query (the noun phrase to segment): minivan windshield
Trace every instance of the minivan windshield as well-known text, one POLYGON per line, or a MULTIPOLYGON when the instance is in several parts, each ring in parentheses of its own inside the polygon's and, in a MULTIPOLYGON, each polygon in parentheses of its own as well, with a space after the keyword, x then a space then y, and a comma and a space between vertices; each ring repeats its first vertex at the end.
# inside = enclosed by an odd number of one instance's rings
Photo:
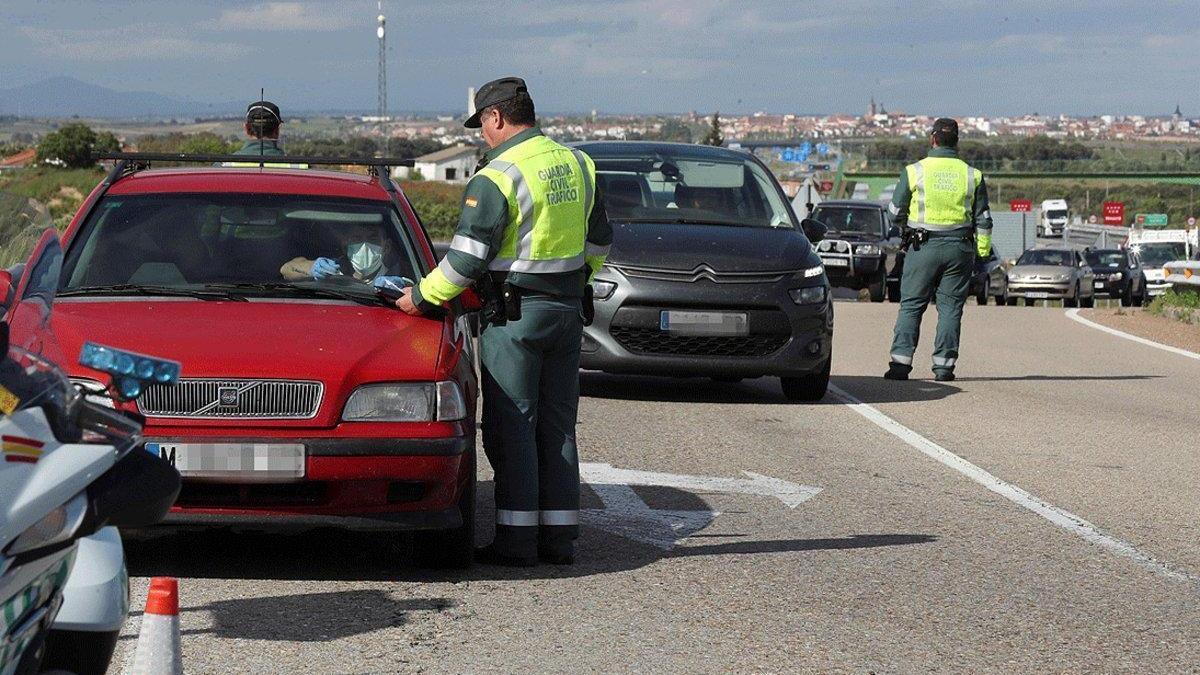
POLYGON ((1186 245, 1181 242, 1158 242, 1138 245, 1134 247, 1144 265, 1148 267, 1160 267, 1169 262, 1184 260, 1187 256, 1186 245))
POLYGON ((615 148, 605 148, 603 143, 587 145, 584 149, 595 161, 598 183, 609 218, 615 222, 678 223, 783 228, 796 227, 786 201, 773 177, 751 157, 732 152, 702 154, 685 147, 678 149, 661 146, 640 147, 617 143, 615 148))
POLYGON ((383 275, 417 279, 417 264, 397 214, 388 202, 298 195, 190 193, 186 194, 110 195, 101 201, 71 243, 63 273, 61 295, 143 292, 150 294, 206 296, 201 292, 246 295, 275 295, 283 288, 335 289, 339 292, 373 297, 372 282, 383 275))
POLYGON ((1044 249, 1028 250, 1020 257, 1017 263, 1019 265, 1030 265, 1061 266, 1068 267, 1073 266, 1073 256, 1072 252, 1064 250, 1044 249))
POLYGON ((885 233, 882 210, 876 208, 858 207, 832 206, 819 205, 814 210, 812 217, 827 226, 829 233, 858 233, 883 237, 885 233))

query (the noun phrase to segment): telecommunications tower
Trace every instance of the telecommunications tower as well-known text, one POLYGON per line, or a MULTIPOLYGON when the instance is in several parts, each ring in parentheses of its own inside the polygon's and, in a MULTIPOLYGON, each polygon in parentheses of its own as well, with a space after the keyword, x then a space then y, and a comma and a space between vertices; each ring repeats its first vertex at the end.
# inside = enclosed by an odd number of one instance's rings
POLYGON ((378 42, 378 91, 377 112, 381 125, 387 114, 386 47, 386 33, 385 29, 386 19, 383 13, 382 0, 378 0, 377 32, 378 42))

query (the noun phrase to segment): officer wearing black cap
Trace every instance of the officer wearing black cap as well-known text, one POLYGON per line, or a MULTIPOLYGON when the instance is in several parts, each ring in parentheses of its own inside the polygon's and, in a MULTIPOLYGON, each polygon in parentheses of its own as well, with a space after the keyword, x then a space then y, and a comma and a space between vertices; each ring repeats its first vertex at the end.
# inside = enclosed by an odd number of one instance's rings
POLYGON ((480 128, 489 149, 466 189, 459 224, 445 259, 396 303, 404 311, 416 315, 451 300, 476 281, 491 299, 480 341, 483 396, 482 432, 485 451, 495 472, 496 536, 492 544, 477 551, 476 559, 491 564, 526 566, 538 563, 571 564, 579 525, 579 473, 576 440, 580 350, 590 282, 607 256, 613 234, 596 188, 595 164, 585 153, 548 139, 537 126, 533 103, 524 80, 512 76, 484 84, 475 97, 476 112, 464 123, 469 128, 480 128))
POLYGON ((247 110, 244 130, 249 140, 234 154, 241 155, 268 156, 281 156, 286 154, 279 145, 278 141, 282 120, 278 106, 272 102, 262 100, 249 104, 247 110))
POLYGON ((925 159, 907 166, 897 184, 889 209, 896 224, 906 230, 905 239, 910 245, 905 256, 901 284, 901 304, 895 327, 887 379, 905 380, 911 372, 922 316, 932 299, 936 301, 938 316, 933 355, 933 372, 937 381, 952 381, 958 357, 962 314, 977 256, 985 257, 990 253, 992 224, 986 184, 982 173, 959 158, 957 151, 959 132, 956 120, 940 117, 934 122, 930 138, 932 148, 925 159))

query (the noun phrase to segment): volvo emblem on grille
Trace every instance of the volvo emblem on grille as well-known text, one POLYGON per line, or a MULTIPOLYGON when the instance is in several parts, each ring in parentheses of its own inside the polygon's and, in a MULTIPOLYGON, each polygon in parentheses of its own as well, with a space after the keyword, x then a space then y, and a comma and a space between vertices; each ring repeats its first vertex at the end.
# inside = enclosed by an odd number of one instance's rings
POLYGON ((223 407, 233 407, 238 405, 239 401, 239 392, 237 388, 233 387, 221 387, 218 391, 218 404, 223 407))

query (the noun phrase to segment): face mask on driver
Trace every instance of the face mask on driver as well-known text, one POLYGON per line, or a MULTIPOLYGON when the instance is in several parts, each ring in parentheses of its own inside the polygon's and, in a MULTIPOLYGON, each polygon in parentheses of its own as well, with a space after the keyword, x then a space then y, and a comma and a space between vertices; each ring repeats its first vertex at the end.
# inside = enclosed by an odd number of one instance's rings
POLYGON ((347 246, 347 255, 355 272, 362 276, 370 275, 379 270, 382 264, 382 255, 383 249, 380 245, 364 242, 360 242, 347 246))

